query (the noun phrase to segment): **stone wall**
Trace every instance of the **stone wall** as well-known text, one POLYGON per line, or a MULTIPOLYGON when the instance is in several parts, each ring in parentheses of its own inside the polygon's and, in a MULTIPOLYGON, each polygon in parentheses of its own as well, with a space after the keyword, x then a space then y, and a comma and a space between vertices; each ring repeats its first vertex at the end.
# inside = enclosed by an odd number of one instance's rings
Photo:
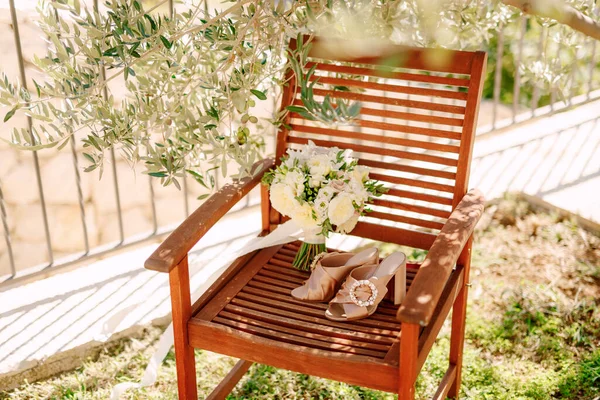
MULTIPOLYGON (((32 154, 3 146, 0 150, 0 186, 3 192, 9 230, 17 270, 22 270, 49 261, 39 192, 32 154)), ((84 252, 85 248, 83 224, 73 157, 70 146, 66 146, 62 151, 50 150, 38 152, 41 178, 46 205, 52 248, 55 259, 84 252)), ((185 195, 173 185, 166 187, 161 186, 159 180, 141 173, 142 165, 133 170, 124 160, 116 160, 116 170, 124 235, 126 239, 151 233, 154 228, 150 184, 154 190, 156 221, 159 228, 172 227, 185 217, 185 195)), ((111 163, 106 165, 102 180, 97 172, 87 173, 83 172, 84 159, 80 150, 76 150, 89 247, 93 248, 102 245, 116 243, 120 240, 118 211, 111 163)), ((207 191, 192 179, 188 179, 188 199, 190 213, 201 204, 196 198, 207 191)), ((10 264, 3 230, 0 223, 0 276, 10 272, 10 264)), ((224 182, 223 178, 219 176, 219 181, 224 182)))

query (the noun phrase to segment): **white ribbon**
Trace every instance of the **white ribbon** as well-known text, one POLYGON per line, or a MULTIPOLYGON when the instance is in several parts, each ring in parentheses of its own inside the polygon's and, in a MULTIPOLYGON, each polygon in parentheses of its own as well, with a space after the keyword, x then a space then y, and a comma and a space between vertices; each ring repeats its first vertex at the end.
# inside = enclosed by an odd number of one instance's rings
POLYGON ((326 242, 326 237, 320 234, 321 230, 304 230, 303 233, 304 239, 302 240, 306 243, 311 244, 325 244, 326 242))
MULTIPOLYGON (((158 372, 163 360, 167 355, 174 342, 172 322, 160 337, 157 348, 148 363, 141 381, 137 383, 132 382, 128 382, 117 384, 112 390, 110 400, 118 400, 123 393, 130 389, 138 389, 153 385, 156 381, 158 376, 158 372)), ((281 225, 267 236, 253 239, 246 246, 230 255, 224 260, 223 265, 213 275, 220 275, 223 269, 233 260, 241 256, 260 249, 291 242, 299 239, 302 234, 302 230, 291 220, 290 220, 281 225)), ((202 295, 209 286, 209 284, 203 284, 192 293, 192 303, 202 295)), ((113 321, 116 327, 121 321, 113 321)), ((123 314, 122 320, 127 317, 123 314)))

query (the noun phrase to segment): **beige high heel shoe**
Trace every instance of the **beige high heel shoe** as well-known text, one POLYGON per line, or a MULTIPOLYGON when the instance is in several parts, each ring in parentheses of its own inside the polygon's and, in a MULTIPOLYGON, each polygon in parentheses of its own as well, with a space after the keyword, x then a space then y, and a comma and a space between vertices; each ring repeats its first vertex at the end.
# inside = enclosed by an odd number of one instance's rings
POLYGON ((291 291, 291 296, 298 300, 313 302, 328 302, 333 298, 344 280, 353 269, 368 264, 378 264, 379 258, 378 249, 374 248, 368 248, 356 254, 350 253, 340 253, 336 252, 328 253, 318 260, 308 280, 301 286, 291 291))
POLYGON ((335 321, 351 321, 366 318, 374 313, 387 292, 387 284, 394 277, 394 304, 399 305, 404 298, 406 289, 406 255, 401 252, 394 252, 384 259, 379 265, 375 264, 367 265, 354 269, 349 275, 335 297, 330 303, 325 315, 329 319, 335 321))

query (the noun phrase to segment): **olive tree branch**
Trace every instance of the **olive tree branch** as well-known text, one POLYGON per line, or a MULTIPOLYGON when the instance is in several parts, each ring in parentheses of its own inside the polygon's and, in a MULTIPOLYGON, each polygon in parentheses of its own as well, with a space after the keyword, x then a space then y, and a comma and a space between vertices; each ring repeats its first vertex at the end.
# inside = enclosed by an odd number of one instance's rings
POLYGON ((554 20, 588 36, 596 40, 600 40, 600 22, 595 20, 560 0, 551 1, 543 0, 501 0, 504 4, 515 7, 525 13, 554 20))
MULTIPOLYGON (((179 39, 188 34, 193 33, 211 26, 225 16, 238 9, 242 7, 242 6, 256 0, 242 0, 237 3, 233 6, 218 14, 214 17, 209 20, 205 23, 186 30, 172 37, 171 40, 173 42, 179 39)), ((130 68, 133 64, 134 65, 143 60, 153 53, 159 50, 161 48, 158 46, 149 50, 144 53, 138 58, 134 60, 129 64, 130 68)), ((114 79, 123 74, 124 70, 120 70, 120 71, 112 75, 103 81, 101 86, 97 89, 101 89, 108 84, 108 82, 114 79)))

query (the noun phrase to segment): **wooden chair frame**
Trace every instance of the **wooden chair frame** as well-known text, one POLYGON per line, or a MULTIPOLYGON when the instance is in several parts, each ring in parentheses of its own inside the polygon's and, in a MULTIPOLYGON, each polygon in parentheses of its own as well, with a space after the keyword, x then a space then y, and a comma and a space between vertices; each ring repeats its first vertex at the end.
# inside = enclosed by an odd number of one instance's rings
MULTIPOLYGON (((324 352, 249 334, 248 332, 214 324, 212 320, 275 253, 288 251, 279 246, 250 253, 237 259, 195 303, 191 304, 189 278, 188 253, 212 226, 256 186, 265 172, 276 164, 275 159, 265 159, 255 164, 252 176, 227 185, 212 196, 182 223, 159 247, 145 263, 147 269, 169 273, 179 398, 183 400, 197 399, 194 347, 231 355, 241 359, 208 398, 224 399, 252 364, 256 362, 397 393, 402 400, 413 399, 416 378, 449 311, 453 309, 449 366, 433 399, 457 398, 460 389, 465 320, 473 231, 483 211, 483 196, 476 190, 466 191, 476 123, 487 54, 480 52, 444 52, 450 60, 450 66, 437 71, 469 75, 463 126, 460 135, 461 142, 452 203, 452 211, 438 234, 429 243, 424 243, 421 236, 400 230, 406 237, 401 243, 429 249, 424 262, 413 271, 411 285, 401 306, 394 312, 400 333, 390 343, 385 359, 373 363, 366 357, 324 352), (252 347, 260 347, 260 352, 253 351, 252 347)), ((262 234, 267 234, 281 222, 281 216, 271 208, 267 190, 261 186, 262 234)), ((384 226, 369 230, 369 224, 360 223, 353 234, 380 240, 397 239, 398 230, 384 226)), ((406 55, 406 68, 428 70, 423 49, 406 48, 391 49, 406 55)), ((290 141, 287 128, 282 128, 278 134, 277 155, 281 157, 290 141)), ((284 90, 282 107, 294 103, 293 78, 289 87, 284 90)), ((374 62, 372 58, 351 59, 361 64, 374 62)), ((265 330, 259 326, 249 332, 265 330)), ((312 343, 308 338, 300 342, 312 343)))

